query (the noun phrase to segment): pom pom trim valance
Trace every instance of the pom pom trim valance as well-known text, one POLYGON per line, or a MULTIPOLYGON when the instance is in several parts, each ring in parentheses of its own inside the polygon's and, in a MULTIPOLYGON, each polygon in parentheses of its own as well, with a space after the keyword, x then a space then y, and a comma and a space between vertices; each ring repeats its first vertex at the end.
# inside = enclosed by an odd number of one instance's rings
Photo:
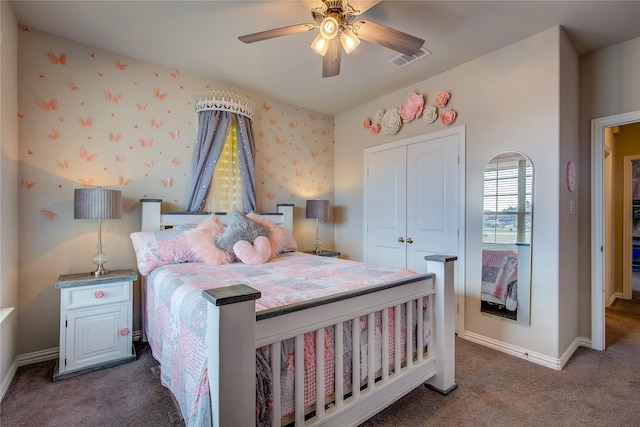
POLYGON ((252 120, 255 107, 255 102, 245 96, 233 93, 221 91, 202 91, 194 95, 196 112, 208 110, 216 110, 227 111, 245 116, 252 120))

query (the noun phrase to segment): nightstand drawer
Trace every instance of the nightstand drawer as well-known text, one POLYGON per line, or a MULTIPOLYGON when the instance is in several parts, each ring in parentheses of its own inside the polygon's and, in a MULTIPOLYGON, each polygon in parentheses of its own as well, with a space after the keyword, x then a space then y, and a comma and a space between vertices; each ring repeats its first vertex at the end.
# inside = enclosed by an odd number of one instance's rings
POLYGON ((88 306, 106 304, 124 301, 128 301, 130 297, 130 290, 131 282, 128 281, 124 282, 117 282, 71 288, 67 288, 63 293, 63 299, 66 293, 66 307, 70 309, 88 306))

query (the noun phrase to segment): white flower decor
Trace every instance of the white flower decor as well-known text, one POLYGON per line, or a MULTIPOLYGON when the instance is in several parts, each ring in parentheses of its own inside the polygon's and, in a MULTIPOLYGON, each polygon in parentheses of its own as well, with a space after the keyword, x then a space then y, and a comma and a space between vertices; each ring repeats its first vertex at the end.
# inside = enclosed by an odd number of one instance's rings
POLYGON ((383 116, 381 125, 383 133, 387 135, 392 135, 398 132, 402 124, 402 120, 400 112, 397 108, 387 111, 383 116))
POLYGON ((383 118, 385 114, 385 110, 383 109, 379 109, 375 114, 373 117, 372 122, 372 124, 376 125, 380 125, 382 122, 383 118))
POLYGON ((429 105, 424 108, 423 115, 423 120, 427 123, 433 123, 438 117, 438 110, 436 106, 432 105, 429 105))

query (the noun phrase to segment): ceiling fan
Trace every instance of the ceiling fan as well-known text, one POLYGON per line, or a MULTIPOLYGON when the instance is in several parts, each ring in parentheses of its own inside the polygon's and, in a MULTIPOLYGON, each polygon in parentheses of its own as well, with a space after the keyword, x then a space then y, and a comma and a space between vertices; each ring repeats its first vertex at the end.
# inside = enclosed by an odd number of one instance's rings
POLYGON ((243 43, 251 43, 273 38, 320 29, 319 33, 314 40, 311 47, 315 52, 323 56, 322 77, 331 77, 340 74, 341 51, 340 44, 347 54, 351 53, 360 43, 360 39, 383 46, 410 56, 416 54, 422 47, 424 40, 408 34, 358 17, 367 10, 376 5, 381 0, 298 0, 310 10, 315 23, 305 23, 259 32, 238 37, 243 43))

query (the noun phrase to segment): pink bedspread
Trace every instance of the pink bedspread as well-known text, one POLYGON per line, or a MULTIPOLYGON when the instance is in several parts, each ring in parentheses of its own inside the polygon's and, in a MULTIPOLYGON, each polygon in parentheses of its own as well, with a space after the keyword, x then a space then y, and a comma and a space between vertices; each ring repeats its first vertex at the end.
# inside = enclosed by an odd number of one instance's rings
MULTIPOLYGON (((209 389, 205 356, 205 344, 207 311, 206 302, 201 296, 202 290, 242 283, 257 289, 263 294, 256 302, 256 311, 267 309, 414 276, 413 271, 374 266, 357 262, 317 256, 297 252, 283 255, 263 265, 255 266, 238 263, 222 266, 210 266, 200 263, 188 263, 162 266, 151 272, 148 278, 147 288, 145 325, 149 342, 154 356, 161 364, 161 382, 172 391, 178 402, 187 426, 207 425, 210 419, 209 389)), ((309 399, 315 398, 311 389, 309 399)))

